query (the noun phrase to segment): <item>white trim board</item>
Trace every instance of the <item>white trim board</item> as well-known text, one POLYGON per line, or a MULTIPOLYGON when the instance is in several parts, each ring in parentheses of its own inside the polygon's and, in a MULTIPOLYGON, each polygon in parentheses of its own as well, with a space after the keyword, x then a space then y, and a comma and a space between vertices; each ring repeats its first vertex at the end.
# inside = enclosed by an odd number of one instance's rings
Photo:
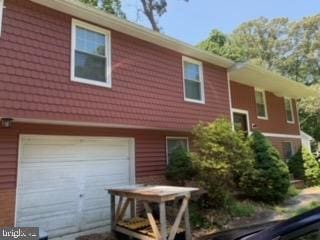
POLYGON ((198 59, 226 68, 231 67, 234 63, 233 61, 215 54, 212 54, 188 44, 147 28, 112 15, 93 7, 85 5, 79 1, 63 0, 31 0, 31 1, 70 15, 80 19, 85 20, 103 27, 109 28, 146 41, 181 53, 185 55, 192 56, 198 59))
POLYGON ((272 133, 262 132, 263 135, 269 137, 285 138, 288 138, 301 139, 301 136, 300 135, 296 135, 284 134, 272 133))
MULTIPOLYGON (((192 130, 184 129, 172 129, 162 128, 152 127, 137 125, 122 124, 104 123, 85 122, 77 121, 71 121, 65 120, 67 121, 53 120, 34 119, 24 118, 18 118, 12 117, 14 123, 19 123, 40 124, 46 124, 68 126, 89 127, 100 127, 113 128, 132 129, 136 129, 155 130, 172 131, 186 133, 188 133, 192 130)), ((0 119, 5 116, 0 117, 0 119)))
POLYGON ((0 35, 1 37, 2 27, 3 14, 4 4, 4 0, 0 0, 0 35))
POLYGON ((232 105, 232 101, 231 88, 230 75, 229 71, 227 71, 227 75, 228 91, 228 96, 229 94, 228 98, 229 102, 230 118, 232 124, 232 128, 234 131, 234 126, 233 124, 234 122, 232 108, 233 110, 232 105))

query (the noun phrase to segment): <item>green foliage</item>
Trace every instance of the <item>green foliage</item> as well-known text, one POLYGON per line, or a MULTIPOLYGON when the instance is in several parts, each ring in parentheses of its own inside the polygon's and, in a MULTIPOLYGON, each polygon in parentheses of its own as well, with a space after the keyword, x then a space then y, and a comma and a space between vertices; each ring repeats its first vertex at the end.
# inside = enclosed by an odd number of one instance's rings
POLYGON ((301 127, 305 132, 314 137, 315 140, 319 142, 320 140, 320 87, 320 83, 309 86, 315 91, 319 93, 318 96, 314 97, 309 97, 301 99, 299 103, 299 110, 301 121, 300 120, 301 126, 301 127))
POLYGON ((121 0, 78 0, 84 3, 101 9, 102 10, 115 15, 117 16, 125 19, 126 17, 125 13, 121 10, 121 0))
POLYGON ((215 29, 213 29, 208 39, 205 40, 198 44, 198 47, 204 50, 214 53, 218 55, 223 56, 236 61, 245 61, 246 59, 244 49, 235 45, 231 42, 232 40, 226 35, 220 31, 215 29))
POLYGON ((306 206, 300 208, 296 210, 289 215, 293 216, 291 217, 299 215, 311 210, 316 208, 319 207, 320 207, 320 202, 318 201, 312 201, 311 203, 306 206))
POLYGON ((307 149, 303 148, 301 148, 289 161, 288 163, 290 171, 293 175, 295 178, 304 180, 307 186, 309 186, 320 185, 320 168, 319 164, 312 153, 310 153, 307 149))
POLYGON ((170 157, 170 160, 167 167, 166 175, 167 179, 168 179, 179 185, 184 185, 185 181, 187 180, 191 180, 194 175, 194 171, 191 160, 190 155, 186 150, 180 147, 176 149, 175 149, 170 157))
POLYGON ((205 228, 209 227, 209 224, 205 217, 203 216, 202 209, 197 203, 191 203, 189 207, 189 213, 190 223, 193 229, 205 228))
MULTIPOLYGON (((306 17, 299 21, 294 21, 290 22, 287 18, 278 18, 272 19, 260 18, 243 23, 229 35, 224 34, 214 29, 209 37, 198 45, 198 47, 213 53, 238 61, 251 61, 266 68, 280 73, 296 81, 302 82, 308 85, 315 84, 320 82, 320 14, 306 17)), ((320 141, 320 109, 319 111, 320 94, 316 97, 311 97, 301 101, 300 110, 300 118, 302 130, 314 137, 318 141, 320 141)), ((320 93, 320 87, 319 86, 314 88, 320 93)))
POLYGON ((296 196, 299 195, 300 191, 301 190, 296 189, 295 186, 291 185, 290 185, 286 194, 286 198, 291 198, 296 196))
POLYGON ((302 150, 301 148, 289 159, 288 164, 289 170, 291 174, 292 174, 295 179, 299 179, 303 180, 305 176, 304 175, 304 163, 302 155, 302 150))
POLYGON ((251 144, 252 148, 255 153, 255 163, 254 170, 249 172, 245 175, 241 184, 242 189, 247 193, 247 195, 255 199, 270 203, 277 202, 284 199, 290 185, 289 176, 289 171, 287 166, 281 159, 278 152, 274 148, 270 142, 259 132, 256 132, 251 135, 251 144))
POLYGON ((245 217, 249 217, 253 216, 256 212, 256 209, 253 203, 248 201, 240 201, 233 199, 235 198, 230 198, 226 205, 226 209, 230 216, 235 218, 240 217, 240 218, 245 217))
POLYGON ((225 205, 228 192, 232 187, 237 186, 240 181, 241 183, 242 176, 251 169, 250 166, 253 166, 253 155, 248 142, 244 137, 242 133, 233 131, 231 125, 227 120, 222 119, 218 119, 210 124, 200 123, 193 130, 194 146, 197 150, 192 156, 192 160, 197 174, 196 179, 201 186, 208 191, 209 198, 213 207, 220 207, 225 205))
POLYGON ((319 61, 320 54, 319 50, 320 46, 320 13, 318 15, 307 17, 299 21, 290 22, 287 18, 276 18, 270 20, 262 17, 243 23, 233 31, 230 35, 226 35, 214 29, 209 37, 198 45, 201 48, 219 55, 227 57, 239 61, 251 61, 268 69, 271 69, 298 81, 304 82, 308 84, 320 81, 320 65, 319 61))

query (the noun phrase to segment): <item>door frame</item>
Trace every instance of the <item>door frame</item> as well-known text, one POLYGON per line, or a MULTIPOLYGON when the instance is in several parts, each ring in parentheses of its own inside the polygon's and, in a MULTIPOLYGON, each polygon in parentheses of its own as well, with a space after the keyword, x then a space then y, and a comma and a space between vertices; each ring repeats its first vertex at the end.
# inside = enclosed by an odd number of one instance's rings
POLYGON ((247 123, 248 135, 250 136, 252 133, 250 125, 249 112, 248 110, 240 109, 236 108, 232 108, 232 127, 234 131, 234 120, 233 113, 238 113, 246 115, 247 123))
POLYGON ((22 145, 24 137, 50 137, 69 138, 69 139, 73 138, 106 139, 120 139, 129 140, 129 147, 128 151, 130 160, 129 159, 130 175, 130 184, 135 184, 136 182, 136 172, 135 165, 136 167, 135 161, 136 163, 135 154, 135 138, 133 137, 123 137, 101 136, 80 136, 76 135, 72 136, 61 135, 39 134, 19 134, 18 145, 18 149, 17 170, 16 182, 15 201, 14 223, 14 226, 16 226, 17 217, 18 199, 19 186, 20 168, 22 157, 22 145))

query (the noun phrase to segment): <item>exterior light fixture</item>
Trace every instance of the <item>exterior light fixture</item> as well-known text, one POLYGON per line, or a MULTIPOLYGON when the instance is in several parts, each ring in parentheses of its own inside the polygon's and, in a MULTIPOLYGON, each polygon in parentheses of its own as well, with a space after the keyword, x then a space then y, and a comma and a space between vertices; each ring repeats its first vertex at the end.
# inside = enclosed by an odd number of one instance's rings
POLYGON ((4 128, 9 128, 13 125, 12 124, 13 119, 11 118, 2 118, 1 121, 1 126, 4 128))

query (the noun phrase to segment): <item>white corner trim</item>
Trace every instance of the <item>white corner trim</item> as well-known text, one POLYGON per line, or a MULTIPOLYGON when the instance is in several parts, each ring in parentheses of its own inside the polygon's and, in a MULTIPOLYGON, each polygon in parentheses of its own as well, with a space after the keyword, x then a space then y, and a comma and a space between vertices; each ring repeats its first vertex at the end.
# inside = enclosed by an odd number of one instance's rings
POLYGON ((284 138, 288 138, 301 139, 301 136, 300 135, 296 135, 284 134, 272 133, 262 132, 263 135, 269 137, 273 137, 284 138))
POLYGON ((229 104, 230 116, 230 120, 232 124, 232 128, 234 131, 234 121, 233 117, 232 104, 231 86, 230 79, 229 68, 227 71, 227 77, 228 89, 228 93, 229 97, 228 95, 229 104))
POLYGON ((204 79, 203 66, 202 62, 185 56, 182 56, 182 72, 184 96, 184 101, 189 102, 203 104, 205 104, 205 92, 204 79), (202 99, 201 100, 191 99, 186 97, 186 88, 185 81, 184 66, 184 62, 187 62, 195 64, 199 66, 200 84, 201 96, 202 99))
POLYGON ((73 18, 72 20, 71 39, 71 70, 70 68, 71 76, 71 81, 87 84, 92 85, 104 87, 111 88, 112 84, 112 71, 111 66, 112 68, 111 59, 111 33, 109 30, 102 28, 96 26, 79 20, 73 18), (93 80, 81 78, 75 76, 75 61, 76 39, 76 27, 79 26, 92 31, 105 35, 105 45, 106 71, 106 82, 101 82, 93 80))
MULTIPOLYGON (((265 109, 266 116, 259 116, 257 113, 257 118, 263 120, 268 120, 268 112, 267 101, 266 97, 265 90, 260 88, 255 88, 255 90, 254 88, 255 92, 261 92, 263 96, 263 100, 265 109)), ((256 99, 255 100, 256 102, 256 99)))
POLYGON ((1 37, 2 27, 3 14, 4 4, 4 0, 0 0, 0 35, 1 37))

